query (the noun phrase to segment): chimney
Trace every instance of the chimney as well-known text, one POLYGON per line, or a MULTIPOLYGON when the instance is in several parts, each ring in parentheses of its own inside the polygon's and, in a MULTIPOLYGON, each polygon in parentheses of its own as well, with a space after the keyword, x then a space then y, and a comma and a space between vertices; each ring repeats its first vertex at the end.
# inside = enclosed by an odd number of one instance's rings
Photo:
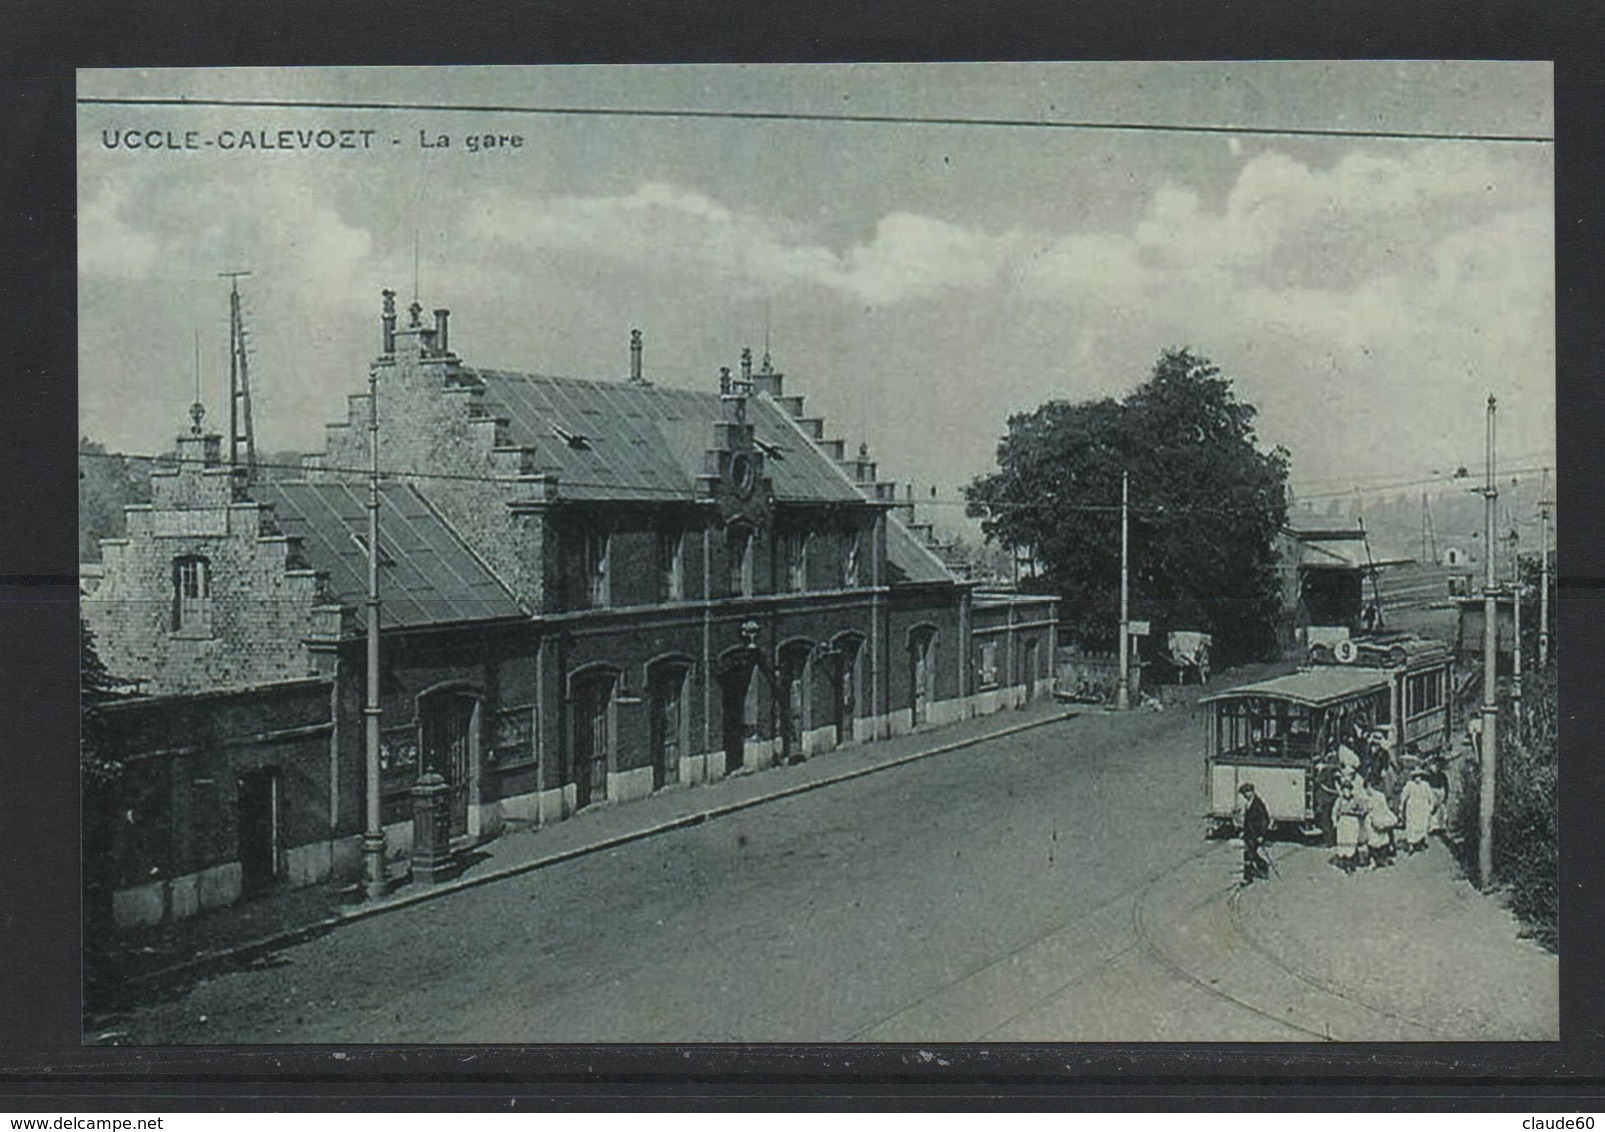
POLYGON ((731 374, 730 370, 728 366, 722 366, 719 371, 720 375, 720 392, 722 396, 727 396, 733 393, 731 374))
POLYGON ((409 306, 409 328, 419 328, 421 325, 421 316, 422 308, 420 303, 415 299, 409 306))
POLYGON ((396 314, 395 301, 395 291, 386 288, 382 293, 383 303, 382 328, 382 346, 381 353, 386 356, 393 355, 395 351, 396 314))
POLYGON ((433 311, 435 318, 435 345, 437 350, 444 355, 449 350, 448 329, 449 309, 437 308, 433 311))
POLYGON ((634 384, 641 384, 643 380, 642 358, 643 354, 643 339, 642 332, 638 329, 632 329, 630 336, 630 381, 634 384))
POLYGON ((752 386, 753 368, 753 359, 751 347, 744 347, 741 352, 740 360, 743 385, 752 386))

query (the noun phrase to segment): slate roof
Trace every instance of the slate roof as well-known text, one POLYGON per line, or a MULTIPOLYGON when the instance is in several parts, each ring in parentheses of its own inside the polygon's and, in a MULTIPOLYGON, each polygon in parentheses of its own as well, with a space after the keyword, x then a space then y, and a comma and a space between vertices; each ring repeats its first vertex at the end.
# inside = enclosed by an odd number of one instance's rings
MULTIPOLYGON (((379 522, 381 627, 394 629, 518 617, 524 612, 506 588, 412 486, 401 484, 381 485, 379 522)), ((367 592, 367 488, 363 484, 268 482, 254 486, 257 501, 271 505, 282 533, 299 538, 311 567, 327 574, 331 591, 343 603, 361 607, 367 592)))
POLYGON ((887 556, 892 572, 892 583, 947 582, 955 581, 955 577, 934 551, 919 541, 895 515, 889 515, 886 527, 887 556))
MULTIPOLYGON (((696 481, 721 414, 720 398, 713 392, 462 367, 462 375, 484 384, 488 409, 509 418, 510 443, 536 449, 536 467, 556 473, 561 497, 579 500, 695 499, 696 481), (571 443, 568 437, 584 438, 582 446, 571 443)), ((834 462, 808 442, 786 414, 768 398, 755 396, 748 399, 748 418, 759 441, 780 448, 781 458, 766 457, 765 468, 780 502, 862 502, 865 498, 834 462)))

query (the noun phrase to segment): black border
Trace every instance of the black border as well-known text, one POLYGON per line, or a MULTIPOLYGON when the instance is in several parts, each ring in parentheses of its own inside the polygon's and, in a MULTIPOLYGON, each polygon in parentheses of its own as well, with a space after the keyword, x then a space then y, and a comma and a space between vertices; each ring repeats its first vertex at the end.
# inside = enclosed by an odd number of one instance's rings
POLYGON ((648 3, 644 0, 445 4, 351 2, 68 4, 41 2, 10 14, 0 52, 0 218, 20 240, 0 269, 9 371, 0 448, 0 744, 0 995, 0 1108, 47 1110, 341 1110, 523 1108, 830 1109, 1470 1109, 1598 1107, 1605 1094, 1605 917, 1594 831, 1605 806, 1605 782, 1591 738, 1605 731, 1597 690, 1605 681, 1605 514, 1596 513, 1605 467, 1594 440, 1605 417, 1605 280, 1599 209, 1605 84, 1598 80, 1602 20, 1582 4, 1457 0, 1263 0, 1060 4, 1002 0, 648 3), (946 1066, 909 1056, 912 1047, 472 1047, 386 1048, 291 1047, 148 1049, 85 1048, 78 1045, 76 691, 72 647, 76 612, 75 445, 74 71, 75 67, 588 62, 1013 60, 1017 59, 1520 58, 1556 60, 1560 579, 1558 605, 1563 725, 1562 1041, 1542 1044, 1298 1046, 1064 1046, 940 1047, 946 1066))

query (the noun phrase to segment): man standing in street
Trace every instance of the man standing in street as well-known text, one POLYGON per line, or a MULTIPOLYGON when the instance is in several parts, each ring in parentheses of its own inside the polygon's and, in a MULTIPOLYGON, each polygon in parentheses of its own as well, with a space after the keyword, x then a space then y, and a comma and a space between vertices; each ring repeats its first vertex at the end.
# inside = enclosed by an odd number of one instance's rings
POLYGON ((1255 880, 1268 878, 1270 874, 1270 863, 1261 850, 1270 830, 1270 818, 1264 801, 1258 797, 1256 789, 1252 783, 1243 783, 1239 788, 1243 809, 1241 826, 1243 835, 1243 885, 1252 884, 1255 880))

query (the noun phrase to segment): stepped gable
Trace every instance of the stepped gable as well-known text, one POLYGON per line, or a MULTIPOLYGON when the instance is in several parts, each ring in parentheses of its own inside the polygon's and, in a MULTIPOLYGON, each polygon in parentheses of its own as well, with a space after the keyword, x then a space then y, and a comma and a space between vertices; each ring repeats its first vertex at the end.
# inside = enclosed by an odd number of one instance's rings
MULTIPOLYGON (((398 629, 519 617, 524 613, 507 589, 412 485, 381 485, 379 521, 381 628, 398 629)), ((296 544, 312 568, 324 576, 328 593, 340 603, 361 609, 367 595, 367 487, 353 483, 264 482, 252 488, 259 501, 271 509, 275 525, 296 544)))
MULTIPOLYGON (((881 503, 896 503, 896 484, 878 480, 878 464, 870 456, 867 444, 861 444, 855 453, 848 455, 845 440, 825 438, 825 419, 807 415, 803 395, 784 395, 784 375, 774 372, 766 353, 762 370, 754 378, 757 388, 764 394, 755 401, 767 412, 783 415, 801 445, 824 457, 840 479, 850 485, 855 496, 881 503)), ((960 580, 936 552, 931 524, 913 524, 916 530, 910 530, 913 513, 910 498, 908 523, 891 508, 886 515, 886 551, 891 583, 952 583, 960 580)))

